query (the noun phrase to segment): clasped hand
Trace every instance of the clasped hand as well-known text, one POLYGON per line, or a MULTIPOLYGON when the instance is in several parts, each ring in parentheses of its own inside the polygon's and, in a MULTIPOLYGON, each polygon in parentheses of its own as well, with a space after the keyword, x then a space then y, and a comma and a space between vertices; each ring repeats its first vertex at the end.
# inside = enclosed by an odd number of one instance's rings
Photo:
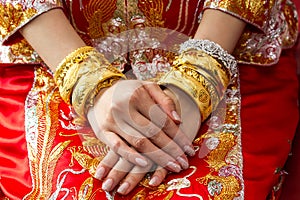
MULTIPOLYGON (((195 104, 190 98, 179 98, 172 92, 168 91, 164 91, 155 83, 136 80, 121 80, 100 94, 96 98, 94 107, 89 110, 88 115, 88 119, 96 135, 99 139, 110 147, 110 151, 104 158, 99 165, 96 173, 96 177, 103 180, 102 189, 109 191, 113 190, 120 182, 122 182, 117 191, 122 194, 127 194, 132 190, 145 175, 148 171, 155 170, 150 180, 149 184, 153 186, 159 185, 163 180, 168 172, 178 172, 189 167, 188 159, 186 155, 193 156, 195 153, 191 142, 199 128, 200 116, 199 112, 195 112, 195 104), (187 114, 183 113, 189 113, 193 123, 185 126, 182 120, 186 120, 187 114), (187 108, 182 109, 179 104, 185 103, 187 108), (177 114, 180 108, 181 119, 177 114), (191 125, 190 129, 183 128, 191 125), (183 129, 186 129, 189 133, 184 132, 183 129)), ((174 89, 179 93, 181 91, 174 89)))

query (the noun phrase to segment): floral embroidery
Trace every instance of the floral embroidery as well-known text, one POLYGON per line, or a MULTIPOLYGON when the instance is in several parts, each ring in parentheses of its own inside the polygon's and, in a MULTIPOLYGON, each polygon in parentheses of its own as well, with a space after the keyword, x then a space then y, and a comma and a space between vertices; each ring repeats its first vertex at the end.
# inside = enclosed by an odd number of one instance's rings
POLYGON ((9 34, 13 32, 23 23, 27 20, 34 16, 37 12, 38 11, 34 8, 24 8, 22 4, 16 4, 14 5, 10 3, 2 4, 4 3, 0 4, 0 36, 2 40, 5 37, 9 34))

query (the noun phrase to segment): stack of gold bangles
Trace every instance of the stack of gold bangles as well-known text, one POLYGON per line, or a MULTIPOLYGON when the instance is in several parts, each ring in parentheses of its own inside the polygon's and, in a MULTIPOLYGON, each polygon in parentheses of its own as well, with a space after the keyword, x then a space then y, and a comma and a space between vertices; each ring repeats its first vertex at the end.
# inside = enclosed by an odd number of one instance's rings
POLYGON ((75 111, 78 116, 76 122, 83 125, 86 121, 86 115, 89 107, 93 105, 95 97, 100 91, 103 88, 111 86, 113 82, 122 78, 125 78, 125 75, 117 69, 112 66, 105 58, 105 57, 94 48, 89 46, 85 46, 77 49, 68 55, 58 66, 54 74, 54 78, 57 85, 59 89, 62 99, 67 103, 72 105, 75 111))
POLYGON ((166 86, 169 84, 174 85, 180 88, 193 98, 200 110, 202 122, 206 119, 217 106, 224 96, 226 89, 230 83, 231 77, 237 73, 237 64, 233 56, 230 55, 217 44, 208 40, 200 40, 190 39, 182 44, 180 50, 179 55, 174 62, 171 70, 160 79, 159 84, 166 86))

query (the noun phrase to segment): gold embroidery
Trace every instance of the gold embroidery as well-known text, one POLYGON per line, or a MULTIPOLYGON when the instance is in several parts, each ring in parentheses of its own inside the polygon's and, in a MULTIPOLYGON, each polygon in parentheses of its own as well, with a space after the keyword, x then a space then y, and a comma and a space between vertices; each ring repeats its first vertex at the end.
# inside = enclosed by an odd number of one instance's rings
POLYGON ((71 142, 72 141, 68 140, 63 142, 62 142, 56 145, 52 150, 49 157, 49 160, 52 161, 60 157, 62 153, 71 142))
POLYGON ((140 191, 131 198, 131 200, 138 200, 136 199, 141 200, 145 200, 147 195, 145 191, 145 189, 143 189, 140 191))
POLYGON ((219 134, 215 134, 209 135, 209 137, 213 137, 216 136, 219 140, 220 142, 217 148, 211 151, 210 153, 207 157, 206 162, 209 164, 210 168, 215 169, 213 170, 217 171, 222 167, 226 165, 225 159, 228 153, 232 148, 235 144, 235 138, 232 134, 228 133, 221 133, 219 134))
POLYGON ((283 42, 282 42, 284 47, 291 47, 295 42, 295 38, 297 38, 298 34, 298 20, 297 15, 295 11, 296 9, 293 4, 289 1, 287 1, 283 8, 283 12, 286 19, 287 24, 289 28, 288 29, 288 35, 284 35, 283 42))
POLYGON ((265 57, 261 52, 257 53, 256 53, 252 51, 247 51, 248 41, 250 37, 251 39, 252 32, 248 29, 246 29, 240 38, 237 45, 238 46, 240 47, 236 49, 235 50, 233 54, 239 62, 240 61, 246 61, 250 63, 254 63, 267 64, 272 63, 274 60, 269 57, 265 57))
POLYGON ((166 197, 164 197, 164 200, 168 200, 172 198, 174 194, 174 191, 167 191, 167 189, 168 185, 163 183, 156 187, 153 187, 149 185, 150 178, 151 177, 147 176, 142 180, 141 180, 139 184, 144 187, 143 188, 143 189, 136 194, 132 199, 132 200, 139 199, 147 199, 145 198, 149 195, 151 195, 153 199, 154 198, 159 196, 166 195, 166 197), (146 189, 148 189, 151 191, 147 191, 146 193, 146 189))
POLYGON ((67 149, 72 153, 71 163, 70 166, 73 166, 74 164, 73 158, 74 159, 85 169, 89 170, 89 173, 93 176, 94 176, 96 171, 97 167, 100 163, 103 158, 104 157, 99 157, 93 158, 85 153, 83 153, 83 151, 82 147, 75 148, 77 147, 74 146, 67 149))
POLYGON ((37 13, 36 9, 33 8, 23 9, 23 5, 19 4, 14 5, 10 3, 6 3, 6 5, 1 3, 0 6, 0 34, 1 38, 3 38, 14 31, 19 25, 23 23, 27 20, 29 19, 37 13))
POLYGON ((34 51, 32 47, 29 45, 27 41, 23 39, 24 40, 22 40, 18 43, 16 43, 11 46, 11 51, 13 55, 18 56, 23 55, 27 57, 31 56, 34 51))
POLYGON ((91 196, 93 188, 93 177, 90 177, 86 179, 81 186, 79 190, 78 197, 79 200, 89 200, 91 196))
POLYGON ((164 6, 163 1, 161 0, 150 0, 152 1, 144 0, 139 0, 138 3, 139 8, 143 13, 147 19, 147 24, 145 25, 152 27, 164 27, 164 23, 165 23, 163 18, 164 6))
POLYGON ((84 150, 95 157, 99 157, 104 158, 104 156, 108 153, 109 149, 109 147, 105 144, 95 137, 88 136, 84 135, 83 138, 84 140, 82 144, 83 144, 84 150))
POLYGON ((210 7, 217 8, 224 11, 234 13, 234 15, 243 18, 252 23, 257 24, 262 27, 264 23, 268 16, 268 13, 266 13, 266 10, 270 10, 274 5, 275 4, 274 0, 272 1, 256 0, 258 1, 248 0, 221 0, 217 1, 211 0, 206 0, 204 6, 206 7, 210 7))
POLYGON ((88 32, 91 38, 100 38, 106 36, 106 31, 108 30, 104 30, 103 24, 109 21, 113 16, 114 12, 116 9, 116 0, 106 1, 104 2, 100 0, 96 1, 89 1, 89 3, 85 6, 83 11, 84 15, 88 22, 89 23, 88 32))
POLYGON ((59 102, 63 100, 59 96, 58 90, 52 90, 55 89, 51 75, 42 68, 38 68, 36 71, 36 79, 34 88, 29 95, 33 94, 36 100, 37 126, 36 144, 29 142, 27 143, 30 162, 31 173, 33 180, 33 186, 32 191, 23 199, 48 199, 52 189, 52 181, 55 167, 58 160, 62 155, 62 154, 71 141, 65 141, 58 144, 52 149, 58 125, 58 108, 59 102))
POLYGON ((242 189, 236 177, 232 176, 223 177, 219 176, 214 176, 210 174, 209 174, 204 177, 196 180, 201 183, 207 185, 212 185, 208 189, 211 196, 215 196, 214 197, 215 200, 231 200, 238 196, 238 192, 242 189))

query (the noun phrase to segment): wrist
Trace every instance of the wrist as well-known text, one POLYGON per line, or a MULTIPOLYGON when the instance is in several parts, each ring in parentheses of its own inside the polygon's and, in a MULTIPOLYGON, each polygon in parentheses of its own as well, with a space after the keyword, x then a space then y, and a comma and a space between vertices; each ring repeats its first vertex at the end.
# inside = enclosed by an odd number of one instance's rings
POLYGON ((115 68, 106 60, 104 56, 92 47, 86 46, 77 49, 73 52, 68 55, 59 65, 54 75, 54 78, 60 92, 62 99, 68 104, 72 105, 78 117, 76 118, 75 122, 83 125, 86 121, 86 115, 89 107, 93 106, 95 98, 102 89, 112 86, 113 83, 118 80, 126 77, 119 70, 115 68))

